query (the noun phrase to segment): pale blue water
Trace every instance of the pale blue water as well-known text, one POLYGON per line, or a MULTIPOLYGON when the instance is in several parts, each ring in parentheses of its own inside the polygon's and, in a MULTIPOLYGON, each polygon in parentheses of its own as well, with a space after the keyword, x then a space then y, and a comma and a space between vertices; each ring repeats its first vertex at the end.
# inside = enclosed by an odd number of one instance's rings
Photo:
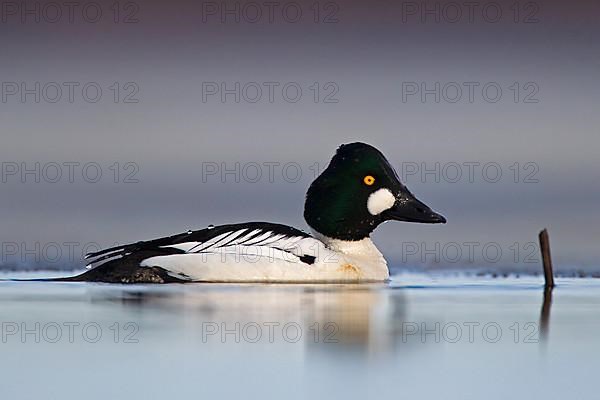
POLYGON ((44 398, 48 399, 185 398, 346 398, 419 398, 472 399, 539 398, 554 399, 595 397, 600 351, 600 281, 592 279, 560 279, 554 292, 545 341, 539 337, 543 294, 541 278, 497 279, 411 275, 397 275, 389 284, 367 285, 247 285, 199 284, 152 286, 131 286, 74 283, 0 282, 1 322, 0 396, 5 399, 44 398))

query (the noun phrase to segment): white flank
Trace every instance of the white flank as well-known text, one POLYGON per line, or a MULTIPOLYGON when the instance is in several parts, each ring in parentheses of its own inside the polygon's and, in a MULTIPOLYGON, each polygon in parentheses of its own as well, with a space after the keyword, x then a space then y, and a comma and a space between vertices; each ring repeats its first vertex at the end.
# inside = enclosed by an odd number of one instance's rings
POLYGON ((343 241, 333 239, 317 234, 317 238, 296 236, 287 236, 269 231, 253 230, 242 229, 221 234, 205 242, 189 242, 166 246, 181 249, 187 253, 151 257, 142 261, 140 265, 146 267, 156 266, 166 269, 171 276, 195 281, 256 282, 304 282, 327 281, 346 282, 381 281, 388 278, 388 269, 384 258, 369 238, 358 241, 343 241), (257 236, 249 240, 255 233, 257 236))

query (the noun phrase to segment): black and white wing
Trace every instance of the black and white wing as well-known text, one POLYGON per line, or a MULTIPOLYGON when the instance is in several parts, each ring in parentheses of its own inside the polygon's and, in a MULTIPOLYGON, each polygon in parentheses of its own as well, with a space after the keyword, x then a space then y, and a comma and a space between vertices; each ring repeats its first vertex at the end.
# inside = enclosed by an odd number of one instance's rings
POLYGON ((306 248, 306 243, 299 245, 305 239, 316 240, 308 234, 295 228, 283 225, 261 222, 246 223, 217 226, 195 231, 190 231, 172 236, 114 247, 85 255, 92 267, 99 266, 109 261, 125 261, 143 264, 145 260, 155 257, 194 254, 255 254, 259 252, 264 255, 266 249, 271 257, 279 258, 284 257, 297 257, 298 261, 307 264, 312 264, 316 258, 306 248))

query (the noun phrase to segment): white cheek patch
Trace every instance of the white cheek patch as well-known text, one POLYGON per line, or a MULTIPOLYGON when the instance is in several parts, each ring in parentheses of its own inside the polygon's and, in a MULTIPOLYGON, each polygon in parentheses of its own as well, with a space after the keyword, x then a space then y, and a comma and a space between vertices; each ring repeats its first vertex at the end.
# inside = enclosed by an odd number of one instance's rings
POLYGON ((396 200, 395 197, 389 189, 383 188, 376 191, 370 195, 367 202, 367 206, 369 213, 373 215, 377 215, 393 206, 396 200))

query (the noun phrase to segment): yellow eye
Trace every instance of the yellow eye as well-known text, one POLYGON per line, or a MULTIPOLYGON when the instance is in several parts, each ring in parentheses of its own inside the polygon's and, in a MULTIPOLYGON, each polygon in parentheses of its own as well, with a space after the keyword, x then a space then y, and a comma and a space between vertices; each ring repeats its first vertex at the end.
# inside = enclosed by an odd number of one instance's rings
POLYGON ((368 185, 369 186, 373 185, 375 182, 375 178, 373 176, 369 175, 366 175, 363 180, 364 184, 368 185))

